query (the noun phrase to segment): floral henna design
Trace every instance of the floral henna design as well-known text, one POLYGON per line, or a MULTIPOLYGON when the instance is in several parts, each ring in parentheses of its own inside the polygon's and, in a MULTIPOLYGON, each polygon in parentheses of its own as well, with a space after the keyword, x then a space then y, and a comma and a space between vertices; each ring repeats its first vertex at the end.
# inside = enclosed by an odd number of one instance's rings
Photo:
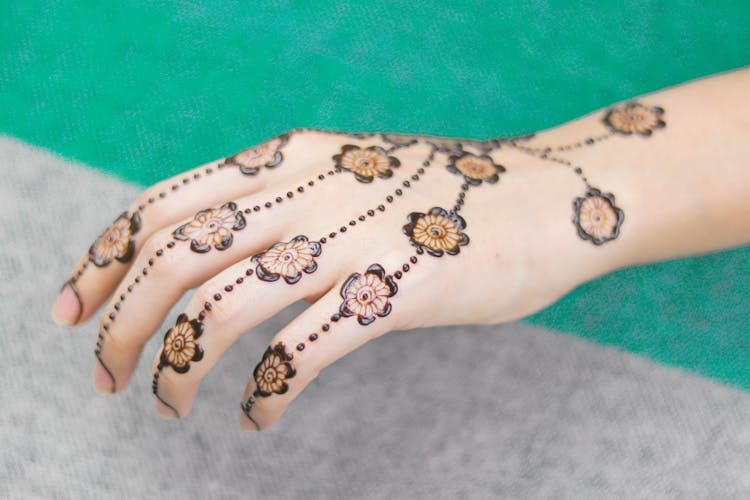
POLYGON ((346 317, 356 316, 359 323, 364 326, 371 324, 378 317, 384 317, 391 313, 392 307, 389 299, 397 293, 397 286, 392 276, 386 274, 382 266, 373 263, 364 274, 354 273, 349 277, 341 288, 340 295, 344 299, 339 309, 341 316, 346 317))
POLYGON ((163 347, 158 368, 160 370, 166 366, 170 366, 178 373, 186 373, 190 367, 190 362, 196 362, 202 359, 204 353, 202 347, 195 342, 203 334, 203 325, 199 320, 195 319, 189 320, 186 314, 183 313, 178 316, 175 326, 171 328, 166 332, 163 343, 163 347))
POLYGON ((460 251, 460 247, 469 244, 469 237, 461 231, 466 228, 465 220, 456 213, 449 212, 440 207, 434 207, 426 213, 412 212, 408 217, 409 223, 403 226, 402 230, 410 239, 411 244, 416 247, 418 253, 426 252, 433 256, 440 257, 445 253, 456 256, 460 251))
POLYGON ((458 155, 453 155, 449 157, 449 162, 447 169, 451 172, 463 176, 465 181, 469 184, 474 185, 478 185, 483 182, 492 183, 496 183, 499 178, 499 173, 507 171, 504 167, 495 163, 491 157, 487 155, 476 155, 468 152, 464 152, 458 155))
POLYGON ((606 114, 603 120, 607 127, 612 131, 624 135, 639 134, 645 136, 650 136, 654 130, 665 127, 665 123, 662 119, 664 112, 663 108, 657 106, 649 107, 644 106, 636 102, 630 102, 617 107, 610 109, 606 114))
MULTIPOLYGON (((268 397, 272 394, 283 394, 287 392, 288 388, 287 380, 293 378, 297 372, 290 362, 293 356, 287 353, 283 343, 278 343, 276 346, 267 348, 261 360, 255 368, 253 374, 256 386, 253 396, 268 397)), ((254 399, 252 402, 248 401, 250 409, 254 403, 254 399)))
POLYGON ((132 237, 140 230, 141 224, 140 215, 136 212, 131 215, 127 212, 123 212, 113 223, 91 246, 89 250, 89 260, 98 267, 104 267, 110 264, 113 259, 123 263, 127 262, 134 256, 135 245, 132 237))
POLYGON ((242 230, 246 225, 245 218, 241 211, 237 211, 237 205, 233 202, 229 202, 217 208, 202 210, 196 213, 193 220, 178 227, 173 233, 175 239, 183 241, 191 240, 191 250, 200 253, 208 252, 212 246, 218 250, 224 250, 230 247, 233 241, 232 231, 242 230))
POLYGON ((594 245, 600 245, 606 242, 617 238, 624 218, 624 213, 615 203, 615 199, 613 193, 603 193, 598 189, 590 187, 587 192, 585 197, 577 197, 574 203, 574 215, 572 221, 577 227, 579 236, 583 239, 591 241, 594 245))
POLYGON ((358 146, 352 145, 344 145, 340 153, 333 156, 336 167, 352 172, 357 180, 364 183, 371 183, 375 176, 386 179, 392 177, 393 173, 392 168, 400 167, 400 161, 395 157, 388 155, 384 148, 377 146, 370 146, 363 149, 358 146))
POLYGON ((256 274, 261 280, 269 282, 277 281, 281 276, 289 284, 297 283, 301 278, 303 273, 311 274, 317 270, 318 266, 314 258, 320 256, 322 249, 321 245, 318 241, 310 242, 306 236, 300 235, 287 242, 281 242, 272 246, 267 250, 252 257, 251 261, 257 264, 256 274))
POLYGON ((283 134, 253 148, 247 149, 227 158, 222 165, 227 166, 237 166, 242 173, 246 175, 256 175, 263 167, 270 168, 274 168, 281 164, 283 160, 283 155, 280 150, 288 143, 289 139, 288 134, 283 134))

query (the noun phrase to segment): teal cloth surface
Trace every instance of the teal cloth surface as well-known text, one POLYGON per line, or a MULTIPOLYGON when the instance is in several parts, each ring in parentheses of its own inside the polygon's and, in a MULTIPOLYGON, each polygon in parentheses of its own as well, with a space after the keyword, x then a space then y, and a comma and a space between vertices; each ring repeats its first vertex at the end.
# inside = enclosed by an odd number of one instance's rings
MULTIPOLYGON (((110 3, 32 0, 0 4, 0 131, 144 185, 237 150, 293 127, 319 127, 363 131, 384 130, 482 138, 522 133, 548 127, 619 100, 693 78, 750 64, 750 4, 746 2, 468 2, 222 2, 188 3, 175 1, 110 3)), ((554 306, 532 317, 530 321, 637 352, 662 362, 678 365, 750 389, 750 248, 625 270, 584 285, 554 306)))

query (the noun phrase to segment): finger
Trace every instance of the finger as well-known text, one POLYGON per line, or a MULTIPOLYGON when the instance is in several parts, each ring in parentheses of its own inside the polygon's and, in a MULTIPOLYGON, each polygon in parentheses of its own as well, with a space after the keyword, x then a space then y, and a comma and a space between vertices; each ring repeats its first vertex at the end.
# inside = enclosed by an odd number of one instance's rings
POLYGON ((317 375, 324 368, 370 340, 392 330, 406 327, 401 321, 407 316, 395 275, 388 274, 385 267, 374 263, 365 270, 350 275, 346 280, 308 309, 274 337, 259 363, 255 367, 244 394, 240 421, 242 429, 249 430, 266 429, 279 419, 288 406, 317 375))
POLYGON ((176 324, 165 333, 163 346, 154 360, 154 393, 157 400, 157 408, 162 415, 182 417, 190 412, 201 382, 227 349, 239 336, 292 303, 307 297, 326 293, 335 283, 348 256, 345 248, 326 239, 324 244, 299 235, 276 244, 266 250, 227 269, 199 288, 183 314, 178 317, 176 324))
MULTIPOLYGON (((59 324, 74 325, 89 318, 104 302, 128 270, 133 259, 148 238, 162 228, 180 221, 203 207, 217 204, 224 200, 248 195, 264 189, 270 182, 267 175, 258 175, 268 168, 278 168, 290 154, 299 156, 298 146, 290 144, 289 136, 285 134, 267 142, 224 159, 218 160, 158 183, 141 194, 128 209, 116 219, 110 227, 99 236, 76 266, 73 273, 64 285, 52 309, 52 316, 59 324)), ((299 174, 288 168, 292 171, 285 175, 277 176, 282 178, 299 174)))
POLYGON ((242 209, 255 200, 250 198, 197 212, 195 216, 174 228, 161 231, 148 240, 105 311, 101 321, 96 353, 99 362, 95 367, 94 386, 102 392, 116 392, 126 386, 134 369, 143 346, 160 325, 171 307, 189 289, 195 287, 220 271, 277 240, 284 230, 286 218, 267 210, 254 213, 242 209))
MULTIPOLYGON (((150 239, 146 250, 139 255, 135 266, 120 286, 104 314, 96 353, 100 363, 95 366, 94 386, 101 391, 115 391, 124 388, 132 373, 144 343, 160 324, 168 310, 183 293, 241 259, 265 248, 303 223, 312 234, 327 234, 331 241, 339 234, 363 221, 385 211, 385 204, 361 213, 357 204, 347 202, 390 192, 393 186, 384 185, 375 190, 366 183, 354 182, 344 174, 328 181, 333 176, 347 173, 343 168, 335 167, 274 197, 266 192, 242 200, 231 209, 226 207, 201 212, 172 233, 173 241, 167 241, 169 233, 150 239), (352 210, 347 222, 336 231, 330 232, 329 220, 338 220, 343 215, 341 205, 329 203, 334 196, 352 210), (246 218, 251 229, 233 227, 240 218, 246 218), (226 233, 227 242, 207 240, 226 233), (124 314, 127 321, 114 321, 124 314), (296 202, 301 197, 305 203, 296 202)), ((395 197, 388 195, 385 200, 393 201, 395 197)))

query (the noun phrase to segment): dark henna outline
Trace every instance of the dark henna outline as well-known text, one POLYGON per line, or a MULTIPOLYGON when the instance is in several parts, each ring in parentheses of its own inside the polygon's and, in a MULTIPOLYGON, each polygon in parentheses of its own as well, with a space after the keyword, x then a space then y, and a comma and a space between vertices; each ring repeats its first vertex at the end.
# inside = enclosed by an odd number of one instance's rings
POLYGON ((111 382, 111 386, 110 393, 114 395, 116 388, 116 383, 114 375, 104 362, 102 358, 100 349, 96 349, 94 353, 100 365, 105 371, 109 377, 111 382))
POLYGON ((665 112, 662 107, 656 106, 645 106, 636 101, 631 101, 609 108, 603 118, 603 123, 611 132, 627 136, 637 134, 646 137, 652 136, 654 130, 664 128, 667 124, 661 119, 665 112), (646 127, 642 130, 627 130, 617 126, 612 123, 612 116, 619 113, 625 113, 634 108, 638 108, 647 110, 653 113, 656 121, 654 125, 650 127, 646 127))
POLYGON ((405 235, 409 237, 410 242, 417 250, 420 254, 425 251, 429 254, 436 257, 442 257, 444 253, 451 255, 456 255, 460 253, 460 247, 468 244, 470 240, 468 236, 462 232, 466 227, 466 222, 462 217, 453 211, 450 212, 440 207, 433 207, 427 213, 415 212, 410 213, 407 217, 408 223, 403 226, 402 230, 405 235), (457 236, 458 240, 455 247, 447 249, 432 248, 424 244, 417 241, 414 237, 414 230, 418 221, 428 215, 436 215, 451 221, 456 225, 457 236))
POLYGON ((81 297, 75 285, 75 281, 73 278, 69 278, 60 289, 61 293, 67 285, 70 288, 76 299, 78 304, 78 312, 75 319, 72 323, 73 325, 77 324, 82 316, 83 310, 83 302, 81 297))
POLYGON ((449 163, 446 167, 449 172, 463 176, 466 183, 476 186, 480 185, 483 181, 492 184, 497 183, 499 179, 499 174, 506 172, 506 168, 503 166, 494 162, 493 158, 486 154, 478 155, 470 152, 462 151, 461 153, 449 156, 449 163), (491 175, 483 177, 473 177, 463 172, 456 166, 456 162, 467 157, 472 157, 481 160, 488 161, 495 170, 495 172, 491 175))
POLYGON ((274 168, 280 165, 283 161, 283 154, 280 150, 289 143, 289 133, 284 133, 254 147, 245 149, 226 158, 220 165, 220 167, 232 166, 236 166, 243 175, 255 175, 259 173, 262 168, 274 168), (279 140, 279 143, 276 147, 271 159, 265 162, 250 166, 244 165, 237 160, 239 156, 249 151, 253 151, 273 140, 279 140))
POLYGON ((191 362, 197 362, 203 359, 204 352, 201 346, 196 342, 201 336, 203 332, 203 325, 199 320, 195 319, 189 320, 185 313, 181 313, 176 320, 175 326, 167 330, 163 339, 163 345, 158 368, 159 372, 164 366, 170 366, 176 373, 183 374, 189 371, 191 362), (181 366, 170 361, 165 352, 168 338, 175 328, 179 327, 187 322, 192 330, 192 340, 195 344, 195 349, 192 357, 181 366))
POLYGON ((267 348, 261 360, 256 366, 253 371, 253 378, 256 384, 256 388, 252 395, 258 397, 268 397, 274 394, 285 394, 289 388, 286 380, 293 378, 296 374, 296 369, 291 363, 293 356, 286 352, 286 347, 281 341, 274 346, 267 348), (272 367, 267 367, 266 370, 274 368, 274 372, 277 366, 286 366, 286 372, 280 381, 277 376, 273 383, 275 386, 277 382, 281 384, 278 389, 273 389, 269 392, 261 389, 261 383, 264 378, 265 371, 261 373, 263 366, 270 357, 273 357, 279 362, 272 367))
POLYGON ((241 403, 240 407, 243 413, 253 424, 256 428, 256 430, 260 431, 260 427, 256 420, 251 416, 252 409, 256 402, 255 396, 250 395, 245 402, 241 403))
POLYGON ((154 379, 152 383, 152 391, 154 395, 158 400, 172 411, 177 419, 182 418, 176 408, 169 403, 158 394, 158 379, 154 379))
MULTIPOLYGON (((200 210, 194 215, 193 220, 179 226, 172 233, 174 239, 181 241, 191 240, 190 246, 191 250, 197 253, 207 253, 211 248, 209 241, 202 242, 183 232, 188 228, 201 217, 205 215, 210 215, 220 210, 227 210, 235 212, 234 217, 234 224, 228 228, 234 231, 238 231, 246 228, 246 220, 241 210, 237 210, 237 204, 234 202, 228 202, 216 208, 211 208, 200 210)), ((221 241, 213 243, 213 248, 219 251, 227 250, 233 243, 233 233, 228 233, 221 241)))
POLYGON ((385 295, 386 303, 382 311, 376 311, 375 315, 379 317, 384 317, 391 313, 392 307, 388 299, 396 295, 398 288, 392 276, 386 274, 384 268, 379 264, 371 264, 363 275, 359 273, 355 273, 351 274, 342 286, 340 290, 340 296, 344 299, 339 308, 339 313, 344 317, 351 317, 356 315, 358 321, 361 325, 366 326, 372 323, 376 319, 375 316, 363 316, 351 310, 347 306, 347 293, 351 287, 355 285, 360 279, 369 274, 376 276, 382 284, 386 286, 389 294, 385 295))
POLYGON ((274 282, 278 280, 282 277, 286 283, 291 285, 299 282, 302 277, 303 272, 307 274, 312 274, 318 269, 318 265, 314 258, 320 256, 322 252, 322 245, 317 241, 310 241, 308 237, 303 235, 299 235, 286 242, 279 242, 271 246, 266 250, 256 254, 251 258, 251 262, 256 265, 255 273, 259 279, 268 282, 274 282), (261 261, 268 251, 277 248, 282 248, 294 243, 301 243, 307 243, 311 251, 312 262, 308 265, 300 270, 296 275, 288 276, 272 272, 265 268, 261 261))
POLYGON ((97 254, 96 247, 109 232, 113 230, 116 225, 121 221, 128 220, 128 236, 127 246, 124 252, 114 256, 114 260, 116 260, 122 263, 126 263, 132 259, 135 249, 135 245, 133 237, 141 228, 141 219, 139 213, 135 212, 131 215, 129 212, 125 211, 113 221, 109 228, 102 233, 89 248, 89 261, 98 267, 105 267, 111 263, 113 258, 105 258, 97 254))
POLYGON ((603 193, 598 189, 590 186, 587 190, 585 197, 577 197, 573 203, 574 213, 572 220, 577 229, 579 237, 584 240, 587 240, 598 246, 615 239, 619 236, 621 226, 624 220, 624 212, 616 205, 614 194, 610 193, 603 193), (580 224, 580 213, 582 205, 586 200, 594 197, 598 197, 605 200, 613 211, 617 218, 615 225, 612 231, 611 235, 599 238, 597 238, 587 233, 580 224))
POLYGON ((355 145, 347 144, 342 146, 340 152, 332 156, 336 168, 351 172, 358 181, 364 183, 371 183, 375 177, 386 179, 393 177, 393 168, 398 168, 401 164, 400 160, 394 156, 390 156, 386 150, 380 146, 369 146, 365 148, 361 148, 355 145), (356 171, 342 165, 342 161, 349 152, 358 150, 374 152, 374 153, 385 157, 389 162, 389 167, 384 171, 368 176, 356 171))

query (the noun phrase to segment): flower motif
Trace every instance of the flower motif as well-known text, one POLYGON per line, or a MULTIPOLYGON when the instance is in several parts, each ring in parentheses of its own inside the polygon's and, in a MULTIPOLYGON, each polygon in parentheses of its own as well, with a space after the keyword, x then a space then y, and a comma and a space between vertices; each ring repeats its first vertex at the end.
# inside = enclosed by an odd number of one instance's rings
POLYGON ((232 231, 242 230, 247 223, 241 211, 237 211, 237 205, 233 202, 228 202, 218 208, 202 210, 196 213, 193 220, 178 227, 172 234, 175 239, 184 241, 191 240, 191 250, 200 253, 208 252, 212 245, 218 250, 225 250, 231 246, 233 239, 232 231))
POLYGON ((242 173, 248 175, 256 175, 262 167, 273 168, 279 165, 283 160, 283 153, 279 150, 286 145, 289 139, 288 134, 283 134, 253 148, 247 149, 225 159, 224 165, 233 166, 237 166, 242 173))
POLYGON ((183 313, 178 316, 175 326, 169 329, 166 333, 164 338, 162 351, 159 364, 163 367, 169 365, 178 373, 185 373, 189 370, 191 361, 197 362, 203 358, 203 349, 196 342, 203 332, 203 327, 200 321, 196 319, 189 320, 186 314, 183 313))
POLYGON ((624 212, 615 205, 614 195, 610 193, 602 193, 599 189, 589 188, 585 197, 577 197, 574 203, 574 215, 572 221, 577 227, 579 236, 585 240, 589 240, 596 245, 600 245, 610 240, 617 238, 624 218, 624 212))
POLYGON ((449 157, 449 162, 447 169, 451 172, 463 176, 466 183, 473 185, 479 185, 484 181, 488 183, 496 183, 499 178, 499 174, 506 170, 503 166, 495 164, 492 158, 487 155, 476 155, 468 152, 464 152, 458 155, 453 155, 449 157))
POLYGON ((372 264, 364 274, 355 273, 350 276, 341 288, 340 295, 344 299, 339 309, 340 314, 345 317, 350 317, 356 315, 359 323, 365 326, 371 324, 377 317, 385 317, 392 311, 392 305, 388 299, 396 294, 397 286, 391 275, 386 275, 384 269, 378 264, 372 264))
POLYGON ((294 377, 296 373, 295 368, 290 364, 291 356, 286 351, 283 343, 278 343, 276 346, 267 348, 262 359, 255 368, 253 374, 256 385, 255 396, 267 397, 274 393, 278 394, 282 394, 286 393, 288 389, 287 380, 294 377))
POLYGON ((401 134, 393 134, 383 133, 382 136, 383 141, 394 146, 400 147, 404 147, 416 144, 418 141, 418 136, 413 135, 401 134))
POLYGON ((135 246, 132 236, 139 231, 141 224, 139 213, 130 214, 124 211, 113 223, 91 246, 89 250, 89 258, 96 266, 101 267, 107 266, 114 259, 123 263, 127 262, 133 257, 135 246))
POLYGON ((662 108, 657 106, 649 107, 644 106, 636 102, 631 102, 611 109, 607 112, 604 118, 604 122, 610 130, 621 134, 628 135, 636 133, 645 136, 650 136, 654 130, 665 127, 665 123, 662 119, 664 112, 662 108))
POLYGON ((392 168, 400 167, 400 162, 397 158, 388 155, 386 151, 381 147, 377 146, 370 146, 363 149, 358 146, 352 145, 344 145, 339 153, 332 157, 338 167, 352 172, 357 180, 364 183, 368 183, 372 182, 375 176, 382 178, 390 178, 393 174, 392 168))
POLYGON ((251 261, 257 263, 256 274, 260 279, 270 282, 277 281, 281 276, 289 284, 297 283, 301 278, 303 273, 311 274, 317 270, 317 263, 314 258, 321 254, 322 248, 319 242, 310 242, 306 236, 300 235, 287 242, 276 243, 267 250, 252 257, 251 261))
POLYGON ((434 207, 426 213, 412 212, 408 217, 409 223, 403 226, 402 231, 410 238, 410 242, 416 247, 419 253, 426 251, 433 256, 440 257, 445 253, 456 256, 460 251, 460 247, 469 244, 469 236, 462 232, 466 225, 464 219, 455 213, 450 213, 441 207, 434 207))

